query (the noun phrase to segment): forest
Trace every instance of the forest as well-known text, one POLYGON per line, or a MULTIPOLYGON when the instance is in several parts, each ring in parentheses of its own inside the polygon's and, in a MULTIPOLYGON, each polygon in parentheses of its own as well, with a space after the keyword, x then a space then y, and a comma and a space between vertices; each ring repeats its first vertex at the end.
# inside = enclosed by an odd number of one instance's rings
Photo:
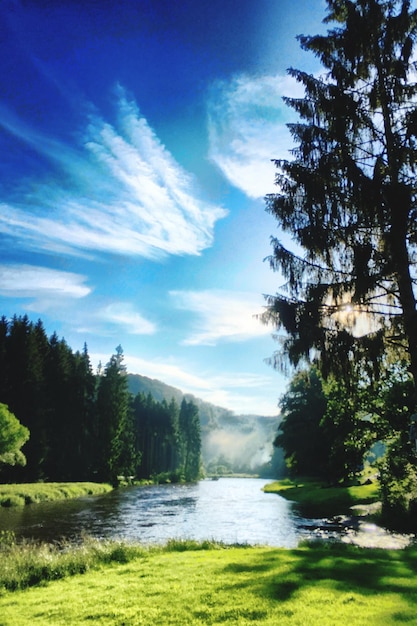
POLYGON ((46 480, 51 481, 101 481, 116 484, 129 478, 175 481, 192 481, 198 479, 201 471, 201 433, 198 407, 191 401, 183 399, 180 405, 174 400, 157 402, 149 395, 139 393, 134 396, 129 392, 122 348, 118 347, 106 365, 93 372, 86 344, 82 352, 73 352, 64 339, 59 339, 55 333, 48 339, 41 321, 34 323, 25 315, 8 320, 2 316, 0 325, 0 480, 13 482, 46 480))

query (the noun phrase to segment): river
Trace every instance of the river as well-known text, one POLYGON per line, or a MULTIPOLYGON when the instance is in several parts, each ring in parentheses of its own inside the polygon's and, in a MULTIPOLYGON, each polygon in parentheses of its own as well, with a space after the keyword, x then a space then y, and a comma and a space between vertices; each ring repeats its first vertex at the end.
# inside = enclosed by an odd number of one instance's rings
MULTIPOLYGON (((169 539, 217 540, 229 544, 257 544, 288 548, 295 547, 301 539, 314 537, 350 539, 361 532, 332 526, 326 529, 326 520, 313 520, 302 518, 294 505, 278 495, 264 493, 261 488, 269 481, 253 478, 222 478, 216 481, 206 480, 190 485, 167 485, 123 488, 102 496, 97 496, 11 508, 0 509, 0 530, 13 530, 18 538, 30 538, 53 541, 65 538, 75 542, 85 534, 98 538, 121 539, 149 544, 163 544, 169 539)), ((376 537, 377 528, 367 528, 367 534, 376 537)), ((402 547, 395 544, 385 547, 402 547)))

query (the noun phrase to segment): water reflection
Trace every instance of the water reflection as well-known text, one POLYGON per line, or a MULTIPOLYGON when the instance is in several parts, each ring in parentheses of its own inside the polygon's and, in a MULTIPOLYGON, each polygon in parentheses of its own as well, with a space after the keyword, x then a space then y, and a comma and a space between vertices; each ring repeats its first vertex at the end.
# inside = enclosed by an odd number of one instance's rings
POLYGON ((264 493, 262 489, 266 481, 262 479, 243 479, 225 478, 218 481, 203 481, 194 485, 175 485, 134 487, 118 490, 104 496, 89 497, 76 500, 27 506, 22 509, 0 509, 0 529, 11 529, 20 537, 31 537, 50 541, 65 537, 75 540, 85 533, 99 538, 120 538, 148 543, 165 543, 169 538, 212 539, 229 543, 242 543, 292 547, 296 545, 303 534, 303 519, 294 512, 290 503, 278 496, 264 493))
POLYGON ((17 536, 52 541, 67 538, 76 542, 85 534, 99 538, 119 538, 131 541, 156 544, 166 543, 170 538, 199 540, 212 539, 226 543, 257 544, 279 547, 295 547, 302 538, 338 539, 363 545, 383 547, 404 547, 412 540, 410 536, 394 535, 377 527, 371 527, 364 521, 357 521, 357 529, 333 521, 305 519, 290 502, 275 494, 266 494, 261 490, 267 481, 263 479, 249 479, 223 478, 218 481, 203 481, 194 485, 174 485, 124 488, 106 495, 6 509, 0 509, 0 530, 13 530, 17 536))

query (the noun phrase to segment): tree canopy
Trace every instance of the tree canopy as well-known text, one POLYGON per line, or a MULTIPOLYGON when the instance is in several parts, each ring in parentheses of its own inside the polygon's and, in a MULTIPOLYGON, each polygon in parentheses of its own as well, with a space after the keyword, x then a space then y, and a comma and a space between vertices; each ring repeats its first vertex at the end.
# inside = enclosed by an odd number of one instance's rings
POLYGON ((180 421, 180 409, 174 400, 169 404, 144 397, 140 393, 134 398, 129 389, 122 348, 118 346, 106 366, 93 374, 86 344, 82 352, 73 352, 65 341, 54 334, 48 339, 41 321, 34 324, 26 316, 20 317, 15 316, 10 320, 0 318, 0 358, 1 362, 0 393, 0 454, 2 478, 9 481, 64 480, 100 480, 118 483, 121 476, 167 480, 197 480, 200 475, 201 440, 199 411, 196 404, 185 402, 180 421), (26 459, 25 467, 11 465, 23 464, 26 459))
POLYGON ((320 377, 315 369, 311 368, 297 373, 290 383, 287 391, 280 400, 280 406, 283 417, 274 445, 284 449, 286 462, 290 473, 296 475, 321 475, 323 471, 323 464, 325 453, 324 438, 320 428, 320 424, 326 410, 327 401, 324 394, 320 377))
POLYGON ((29 438, 29 430, 19 422, 19 421, 9 410, 7 405, 0 403, 0 464, 15 465, 25 465, 26 459, 21 449, 22 447, 29 438))
POLYGON ((364 410, 368 399, 359 393, 348 394, 344 383, 333 378, 324 382, 315 366, 297 372, 290 382, 287 391, 282 397, 279 404, 282 414, 282 418, 274 445, 283 449, 287 467, 291 475, 313 476, 325 479, 328 483, 335 484, 353 477, 362 469, 364 456, 376 439, 374 431, 375 427, 364 410))
POLYGON ((267 196, 267 209, 277 220, 282 231, 289 234, 294 245, 286 245, 277 237, 272 238, 273 252, 269 258, 272 269, 282 273, 286 282, 277 294, 269 296, 263 320, 287 332, 280 338, 281 346, 272 359, 276 366, 285 359, 292 365, 315 359, 325 377, 331 372, 349 379, 352 370, 360 366, 362 376, 377 377, 381 359, 388 347, 405 352, 416 390, 417 386, 417 318, 415 293, 417 250, 417 98, 416 67, 413 55, 417 32, 417 10, 412 10, 410 0, 327 0, 328 12, 324 22, 333 25, 325 35, 299 37, 300 47, 317 55, 325 71, 319 76, 291 68, 288 73, 304 86, 304 98, 284 98, 297 113, 300 121, 289 125, 295 144, 291 159, 276 161, 278 192, 267 196))

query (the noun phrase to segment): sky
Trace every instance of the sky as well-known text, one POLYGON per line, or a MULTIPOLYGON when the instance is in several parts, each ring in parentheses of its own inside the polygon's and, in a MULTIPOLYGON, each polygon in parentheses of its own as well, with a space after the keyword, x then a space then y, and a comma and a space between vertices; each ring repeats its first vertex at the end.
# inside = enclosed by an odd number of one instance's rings
POLYGON ((276 294, 283 281, 264 259, 271 254, 270 236, 279 236, 278 224, 265 210, 265 195, 275 191, 273 158, 288 158, 292 143, 286 124, 294 118, 281 96, 303 95, 285 71, 291 66, 311 72, 318 71, 317 59, 301 50, 295 36, 320 33, 326 10, 322 0, 0 0, 0 315, 28 315, 32 321, 42 320, 48 336, 55 332, 76 352, 86 343, 93 367, 106 364, 121 344, 127 371, 154 378, 215 404, 243 414, 276 415, 278 401, 290 381, 266 362, 278 347, 272 336, 274 329, 261 324, 256 317, 265 307, 264 294, 276 294))

